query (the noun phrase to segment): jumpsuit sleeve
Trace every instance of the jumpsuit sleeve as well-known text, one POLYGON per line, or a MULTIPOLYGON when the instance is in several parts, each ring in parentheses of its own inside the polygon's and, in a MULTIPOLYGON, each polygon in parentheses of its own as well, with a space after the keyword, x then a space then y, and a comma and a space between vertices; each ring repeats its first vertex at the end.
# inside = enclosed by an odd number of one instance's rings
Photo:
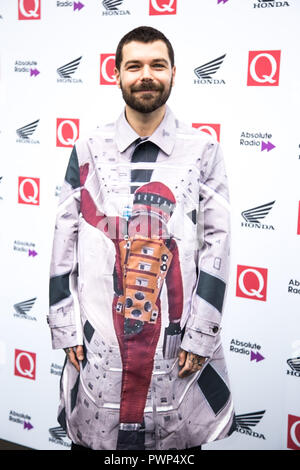
POLYGON ((47 320, 51 330, 52 344, 53 349, 72 347, 83 343, 82 333, 78 300, 77 285, 77 250, 78 226, 80 207, 80 179, 78 159, 75 145, 74 145, 69 161, 65 177, 60 196, 56 218, 50 270, 49 302, 50 304, 49 313, 47 320))
POLYGON ((171 242, 170 250, 173 256, 172 262, 166 277, 166 281, 168 296, 169 318, 169 322, 176 322, 180 321, 183 309, 183 288, 181 272, 178 250, 177 244, 173 238, 171 242))
POLYGON ((229 270, 230 228, 230 211, 227 179, 222 151, 217 142, 209 142, 203 157, 201 173, 200 192, 200 202, 198 218, 198 229, 203 235, 198 252, 198 276, 192 299, 190 314, 187 321, 184 335, 181 346, 185 350, 206 357, 211 357, 220 343, 220 327, 227 286, 229 270))

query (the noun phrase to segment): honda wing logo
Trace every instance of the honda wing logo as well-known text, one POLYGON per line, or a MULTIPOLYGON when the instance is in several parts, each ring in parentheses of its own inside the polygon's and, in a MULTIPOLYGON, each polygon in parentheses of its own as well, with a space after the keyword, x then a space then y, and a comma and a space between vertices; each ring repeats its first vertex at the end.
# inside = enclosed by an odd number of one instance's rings
POLYGON ((67 435, 65 430, 60 426, 56 427, 54 427, 49 429, 49 432, 52 437, 53 438, 57 440, 58 440, 62 441, 66 436, 67 435))
POLYGON ((74 74, 78 67, 82 58, 82 56, 78 58, 69 63, 64 65, 57 69, 57 72, 60 77, 64 79, 72 78, 71 76, 74 74))
POLYGON ((238 428, 241 428, 247 430, 251 430, 251 428, 255 427, 261 420, 265 412, 265 410, 261 411, 250 413, 238 415, 236 417, 236 421, 238 428))
POLYGON ((124 0, 103 0, 102 3, 105 9, 108 10, 118 10, 118 8, 116 8, 122 4, 124 0))
POLYGON ((260 220, 265 218, 269 213, 272 208, 275 201, 272 201, 272 202, 244 211, 241 213, 242 217, 247 221, 245 222, 254 223, 260 223, 260 220))
POLYGON ((39 120, 37 120, 33 122, 16 130, 17 135, 22 139, 27 140, 29 140, 29 137, 33 134, 37 127, 39 122, 39 120))
POLYGON ((300 357, 295 357, 297 358, 292 358, 287 360, 287 362, 291 369, 296 372, 300 373, 300 357))
POLYGON ((14 308, 16 312, 17 313, 26 316, 26 315, 32 308, 36 300, 36 297, 16 304, 14 304, 14 308))
POLYGON ((222 64, 226 54, 223 55, 205 64, 194 69, 194 72, 199 79, 211 79, 213 75, 217 72, 222 64))
POLYGON ((238 432, 245 435, 262 439, 266 439, 264 435, 264 434, 258 432, 254 430, 253 430, 260 422, 265 413, 265 410, 261 411, 244 414, 238 415, 236 416, 237 432, 238 432))

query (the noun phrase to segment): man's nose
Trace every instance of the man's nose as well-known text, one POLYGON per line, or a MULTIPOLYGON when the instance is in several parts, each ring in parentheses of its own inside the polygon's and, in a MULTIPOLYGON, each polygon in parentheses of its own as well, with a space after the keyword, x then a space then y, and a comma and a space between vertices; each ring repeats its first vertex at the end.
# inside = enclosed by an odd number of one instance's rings
POLYGON ((152 76, 151 69, 149 65, 144 65, 141 71, 141 79, 150 79, 154 78, 152 76))

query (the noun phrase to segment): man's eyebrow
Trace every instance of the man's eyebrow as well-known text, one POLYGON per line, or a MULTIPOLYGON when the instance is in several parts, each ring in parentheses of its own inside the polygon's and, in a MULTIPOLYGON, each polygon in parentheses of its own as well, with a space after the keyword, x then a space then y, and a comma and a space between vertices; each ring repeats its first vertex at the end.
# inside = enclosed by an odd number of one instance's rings
MULTIPOLYGON (((131 64, 139 64, 143 61, 139 60, 132 60, 134 59, 126 61, 124 65, 125 67, 131 64)), ((169 63, 166 59, 162 58, 156 58, 152 60, 151 63, 162 62, 168 65, 169 63)))

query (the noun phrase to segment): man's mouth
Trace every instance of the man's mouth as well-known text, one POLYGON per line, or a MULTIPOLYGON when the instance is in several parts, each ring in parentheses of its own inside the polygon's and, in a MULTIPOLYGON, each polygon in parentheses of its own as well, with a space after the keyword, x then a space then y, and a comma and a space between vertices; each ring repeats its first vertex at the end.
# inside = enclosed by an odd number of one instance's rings
POLYGON ((145 93, 150 93, 160 91, 156 89, 139 89, 137 90, 133 90, 134 92, 145 93))
POLYGON ((152 86, 148 84, 138 88, 134 88, 133 87, 132 92, 147 92, 145 93, 157 92, 161 90, 157 87, 152 85, 152 86))

